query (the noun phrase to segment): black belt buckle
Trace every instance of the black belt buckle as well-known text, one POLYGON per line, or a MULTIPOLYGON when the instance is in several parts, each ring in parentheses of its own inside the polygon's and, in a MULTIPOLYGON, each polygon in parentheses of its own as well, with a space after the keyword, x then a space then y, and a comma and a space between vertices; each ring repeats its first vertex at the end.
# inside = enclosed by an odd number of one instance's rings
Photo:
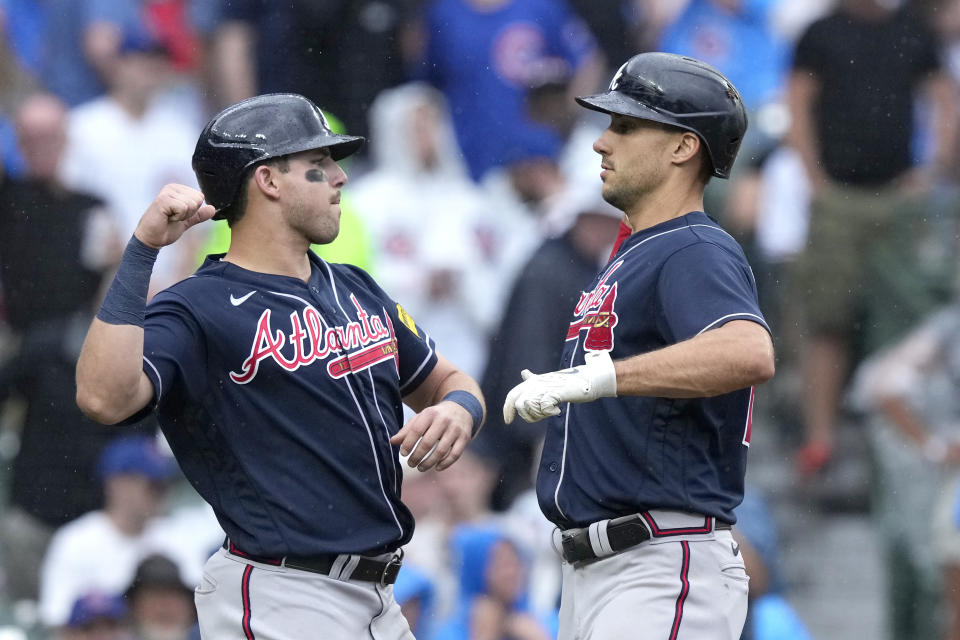
POLYGON ((379 581, 381 587, 385 587, 388 585, 395 583, 402 564, 403 553, 402 549, 387 562, 379 581))
MULTIPOLYGON (((645 541, 650 538, 650 533, 639 514, 632 514, 609 520, 606 530, 607 537, 610 547, 614 554, 645 541)), ((561 532, 561 544, 564 558, 571 563, 588 561, 599 559, 590 543, 589 527, 585 527, 561 532)))
POLYGON ((573 563, 596 558, 589 541, 589 534, 587 528, 562 531, 561 534, 561 545, 564 557, 569 563, 573 563))
POLYGON ((633 514, 610 520, 607 529, 607 535, 610 546, 614 552, 619 552, 651 539, 651 534, 641 515, 633 514))

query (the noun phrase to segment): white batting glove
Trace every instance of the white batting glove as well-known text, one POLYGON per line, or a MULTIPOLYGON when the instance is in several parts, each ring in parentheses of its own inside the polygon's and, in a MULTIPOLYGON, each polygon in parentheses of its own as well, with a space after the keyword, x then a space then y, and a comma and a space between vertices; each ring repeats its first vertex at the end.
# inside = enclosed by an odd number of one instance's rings
POLYGON ((584 365, 557 371, 536 375, 525 369, 521 374, 524 382, 514 387, 507 395, 503 409, 504 422, 508 424, 513 421, 517 412, 527 422, 535 422, 560 413, 559 404, 565 402, 589 402, 601 397, 615 397, 617 386, 615 369, 608 351, 593 351, 586 354, 584 365))

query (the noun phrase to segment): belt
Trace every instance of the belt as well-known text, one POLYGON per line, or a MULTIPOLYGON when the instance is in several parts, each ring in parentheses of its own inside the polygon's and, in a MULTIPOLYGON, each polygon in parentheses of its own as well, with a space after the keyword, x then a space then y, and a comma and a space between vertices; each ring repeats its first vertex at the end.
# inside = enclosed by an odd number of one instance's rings
POLYGON ((355 580, 378 583, 382 586, 394 584, 402 564, 402 549, 387 561, 376 560, 361 556, 345 554, 329 554, 304 557, 295 556, 269 557, 250 554, 240 550, 230 540, 225 540, 222 547, 233 555, 256 562, 327 575, 340 580, 355 580))
POLYGON ((567 562, 573 564, 597 559, 609 556, 655 537, 710 533, 715 530, 728 530, 732 528, 731 524, 705 516, 703 526, 659 530, 655 522, 646 513, 639 513, 594 523, 584 528, 572 529, 561 532, 562 555, 567 562))

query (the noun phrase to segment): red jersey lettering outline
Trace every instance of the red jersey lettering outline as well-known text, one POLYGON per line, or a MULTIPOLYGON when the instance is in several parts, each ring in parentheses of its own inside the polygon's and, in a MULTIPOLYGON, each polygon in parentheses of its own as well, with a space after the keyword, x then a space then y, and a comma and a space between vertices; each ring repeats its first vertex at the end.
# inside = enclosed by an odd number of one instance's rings
POLYGON ((257 323, 256 333, 248 357, 243 361, 240 372, 232 371, 228 374, 232 381, 238 384, 247 384, 256 377, 261 362, 271 358, 286 371, 293 371, 327 358, 333 353, 340 354, 355 351, 341 356, 328 365, 328 372, 337 379, 351 372, 356 372, 393 358, 399 368, 399 360, 396 337, 389 316, 384 312, 387 324, 377 315, 372 315, 364 310, 355 296, 349 298, 357 310, 359 321, 350 321, 344 326, 335 325, 325 329, 321 315, 315 307, 308 305, 300 312, 295 311, 290 314, 291 332, 287 335, 279 329, 274 330, 271 325, 272 309, 264 310, 257 323), (292 357, 288 358, 280 351, 289 343, 293 348, 292 357))
POLYGON ((577 339, 582 330, 587 330, 587 335, 584 341, 584 349, 591 351, 609 351, 613 349, 614 340, 613 329, 618 324, 618 316, 614 310, 618 287, 618 283, 606 284, 610 277, 622 264, 622 260, 613 265, 593 291, 589 292, 583 292, 574 310, 575 316, 583 316, 569 324, 566 341, 577 339))

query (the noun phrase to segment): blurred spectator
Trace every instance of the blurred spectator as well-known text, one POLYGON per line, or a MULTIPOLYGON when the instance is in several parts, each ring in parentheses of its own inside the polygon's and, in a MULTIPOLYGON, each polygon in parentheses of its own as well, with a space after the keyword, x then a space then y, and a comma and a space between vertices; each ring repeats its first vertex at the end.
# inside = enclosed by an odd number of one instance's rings
POLYGON ((806 244, 809 220, 810 188, 802 161, 794 148, 781 143, 747 158, 731 179, 723 213, 726 228, 741 243, 752 266, 756 279, 760 306, 774 334, 778 373, 765 387, 763 397, 771 411, 772 424, 787 443, 796 444, 802 426, 797 403, 805 400, 798 394, 798 346, 801 341, 797 306, 794 302, 796 263, 806 244))
POLYGON ((489 321, 489 292, 497 283, 477 230, 489 216, 480 190, 468 177, 457 150, 444 99, 438 91, 427 84, 409 84, 381 92, 370 111, 372 168, 349 187, 353 205, 374 239, 373 268, 382 287, 406 309, 437 342, 447 345, 444 354, 470 375, 478 378, 484 363, 489 321))
POLYGON ((771 17, 775 30, 785 40, 792 43, 796 41, 800 35, 812 22, 830 12, 839 0, 806 0, 802 2, 792 2, 782 1, 777 3, 771 17))
POLYGON ((455 604, 458 579, 451 564, 449 539, 452 531, 461 524, 466 523, 481 525, 492 522, 495 518, 489 507, 491 494, 496 479, 493 464, 480 456, 469 446, 456 463, 441 474, 419 472, 404 465, 403 500, 417 519, 417 526, 412 539, 405 547, 405 563, 424 572, 436 587, 433 611, 436 617, 445 617, 455 604))
POLYGON ((347 130, 362 135, 367 131, 366 111, 379 91, 401 83, 405 77, 404 68, 412 36, 411 15, 420 0, 328 0, 324 2, 275 3, 268 0, 219 0, 223 18, 213 38, 214 87, 222 107, 260 93, 287 92, 300 93, 322 104, 343 121, 347 130))
POLYGON ((786 44, 773 30, 770 19, 777 6, 783 0, 688 0, 684 8, 664 30, 659 43, 659 50, 698 58, 716 67, 736 85, 748 109, 754 111, 760 106, 779 97, 786 79, 789 52, 786 44))
POLYGON ((198 43, 188 19, 187 0, 88 0, 87 7, 89 21, 83 33, 84 52, 88 61, 98 73, 106 88, 114 85, 120 59, 130 45, 126 42, 133 34, 154 40, 168 52, 172 69, 179 71, 192 70, 197 64, 198 43))
POLYGON ((10 41, 10 26, 9 5, 12 0, 0 0, 0 164, 2 168, 0 175, 19 177, 22 171, 22 159, 18 148, 11 115, 15 113, 20 102, 35 90, 34 83, 22 66, 21 61, 12 49, 10 41))
POLYGON ((164 535, 158 517, 162 511, 167 490, 176 473, 176 466, 172 458, 159 450, 156 438, 144 436, 121 436, 111 443, 101 456, 99 471, 104 484, 105 505, 102 510, 90 512, 65 525, 54 534, 43 562, 40 589, 40 616, 45 625, 56 627, 68 619, 70 604, 82 594, 92 590, 99 590, 109 593, 121 593, 132 581, 138 564, 144 556, 177 543, 164 535))
POLYGON ((452 523, 450 508, 439 484, 441 474, 421 472, 403 463, 402 500, 412 513, 417 524, 412 540, 404 547, 404 564, 395 587, 395 596, 417 638, 421 633, 417 627, 423 630, 423 637, 428 638, 437 617, 448 613, 455 597, 456 581, 450 566, 447 539, 452 523), (400 595, 411 602, 405 604, 400 595), (403 576, 409 568, 411 573, 403 576))
MULTIPOLYGON (((57 528, 103 505, 102 484, 96 473, 97 461, 105 447, 117 435, 116 428, 98 424, 85 417, 76 405, 74 380, 76 363, 91 316, 90 312, 46 324, 30 331, 22 338, 12 357, 0 364, 0 407, 9 399, 21 399, 25 405, 22 425, 2 424, 4 431, 17 435, 18 444, 10 472, 7 508, 0 517, 0 546, 3 552, 4 594, 13 601, 39 599, 39 573, 47 546, 57 528)), ((130 428, 139 433, 155 433, 155 423, 147 421, 130 428)))
POLYGON ((857 370, 851 394, 856 407, 867 412, 872 447, 876 463, 875 516, 882 539, 887 571, 887 610, 890 638, 960 638, 960 608, 956 594, 960 588, 960 535, 955 512, 960 460, 960 400, 956 392, 960 374, 960 303, 955 302, 924 319, 906 338, 871 356, 857 370), (946 617, 940 615, 943 604, 947 604, 946 617))
POLYGON ((88 420, 75 403, 75 365, 105 271, 119 258, 120 242, 112 236, 109 218, 98 199, 65 189, 55 177, 65 141, 66 106, 50 94, 34 94, 23 103, 17 115, 18 135, 28 167, 22 180, 7 180, 0 188, 0 278, 8 326, 21 338, 9 358, 0 363, 0 405, 13 398, 25 406, 21 422, 2 425, 18 441, 9 484, 9 508, 0 519, 0 544, 3 548, 7 595, 14 600, 38 598, 38 572, 46 546, 56 527, 102 504, 102 490, 94 473, 97 457, 116 431, 88 420))
MULTIPOLYGON (((62 168, 63 179, 71 187, 88 191, 102 198, 117 215, 119 232, 124 239, 131 235, 144 211, 164 184, 173 182, 194 186, 196 182, 190 163, 195 144, 195 132, 200 128, 195 121, 175 105, 158 99, 169 72, 169 54, 164 45, 142 29, 124 33, 114 65, 109 94, 75 108, 70 112, 67 149, 62 168)), ((204 227, 199 225, 185 236, 186 242, 162 251, 153 272, 150 292, 155 292, 189 275, 195 268, 194 257, 203 239, 204 227)))
POLYGON ((72 106, 94 98, 103 92, 103 85, 97 71, 86 56, 85 34, 92 24, 113 19, 115 15, 111 3, 80 0, 9 0, 6 4, 6 38, 21 68, 34 77, 41 86, 72 106))
MULTIPOLYGON (((735 510, 737 521, 733 534, 742 554, 747 574, 750 578, 748 595, 749 601, 748 615, 741 640, 811 640, 811 635, 803 622, 785 597, 784 591, 785 585, 779 566, 779 534, 769 502, 757 489, 748 487, 743 501, 735 510)), ((927 637, 923 636, 900 636, 905 637, 927 637)))
POLYGON ((591 32, 595 35, 599 47, 606 62, 625 60, 643 49, 641 35, 650 17, 650 11, 647 7, 649 0, 568 0, 571 7, 586 23, 591 32))
MULTIPOLYGON (((880 320, 864 316, 868 285, 913 269, 912 262, 881 262, 887 249, 896 258, 896 217, 901 216, 911 224, 923 224, 917 215, 932 184, 954 164, 957 121, 955 86, 940 66, 935 36, 924 25, 882 0, 843 0, 832 14, 811 24, 798 41, 788 94, 792 122, 789 139, 801 156, 813 189, 809 241, 800 266, 799 295, 806 326, 803 348, 803 412, 806 442, 797 455, 799 471, 810 474, 818 471, 832 458, 839 401, 853 356, 850 346, 857 328, 889 335, 915 320, 922 304, 887 293, 882 303, 883 310, 898 312, 882 320, 895 326, 874 327, 880 320), (911 153, 914 118, 913 104, 919 89, 925 89, 934 106, 931 128, 938 145, 926 165, 914 168, 911 153)), ((924 293, 922 288, 895 292, 910 296, 924 293)))
POLYGON ((434 609, 435 585, 429 574, 413 565, 405 564, 401 569, 394 587, 394 595, 415 637, 424 640, 432 637, 432 626, 434 622, 434 609))
POLYGON ((788 43, 779 37, 773 26, 771 18, 776 8, 784 0, 688 0, 684 9, 664 30, 658 46, 659 50, 695 57, 716 67, 737 87, 751 116, 751 125, 741 151, 741 158, 752 152, 754 148, 765 145, 765 140, 779 136, 783 131, 769 129, 768 118, 756 117, 762 110, 772 108, 781 99, 788 71, 789 57, 788 43))
POLYGON ((21 333, 38 323, 60 318, 92 306, 105 272, 119 261, 121 242, 114 234, 110 218, 97 198, 65 188, 57 177, 64 151, 67 113, 65 105, 52 95, 35 93, 21 104, 16 117, 17 136, 25 163, 23 179, 7 180, 0 187, 0 278, 6 310, 6 321, 15 332, 21 333))
POLYGON ((185 70, 195 65, 196 42, 187 17, 186 6, 189 0, 7 0, 6 37, 21 67, 41 86, 55 94, 72 107, 100 96, 111 82, 125 33, 133 30, 142 30, 158 36, 174 53, 177 70, 185 70))
POLYGON ((128 615, 128 609, 120 596, 94 591, 82 595, 73 603, 68 618, 63 626, 58 629, 57 640, 133 640, 128 615))
POLYGON ((131 612, 131 619, 137 640, 187 640, 197 623, 197 616, 193 598, 193 590, 183 582, 176 562, 161 554, 153 554, 143 559, 137 567, 133 580, 123 595, 131 612))
MULTIPOLYGON (((498 521, 503 529, 511 539, 516 541, 529 555, 529 566, 528 591, 530 611, 544 619, 549 619, 556 615, 560 600, 562 581, 562 559, 554 545, 553 534, 556 527, 544 517, 537 498, 535 489, 531 487, 520 494, 512 501, 508 509, 498 521)), ((530 471, 530 478, 535 478, 536 468, 530 471)), ((539 461, 539 448, 534 458, 539 461)))
MULTIPOLYGON (((535 372, 553 371, 560 366, 560 355, 568 327, 568 319, 562 313, 544 314, 542 310, 573 310, 585 286, 590 283, 609 256, 623 213, 604 201, 600 193, 600 184, 598 180, 588 187, 570 188, 557 201, 557 208, 548 215, 558 234, 544 241, 522 269, 512 286, 499 327, 490 341, 488 363, 481 381, 485 397, 492 400, 502 399, 520 379, 520 371, 526 367, 535 372)), ((517 495, 531 486, 534 467, 545 428, 541 423, 504 425, 501 412, 489 412, 486 424, 476 438, 474 446, 483 450, 488 458, 496 461, 500 478, 494 491, 493 506, 499 510, 506 509, 517 495)))
POLYGON ((437 475, 441 498, 446 506, 448 528, 463 523, 480 524, 491 521, 494 517, 489 506, 493 487, 496 481, 496 476, 490 460, 482 456, 471 446, 466 449, 458 462, 443 473, 437 475))
POLYGON ((567 181, 557 156, 544 156, 534 150, 515 148, 512 156, 504 156, 504 166, 494 168, 487 172, 481 184, 487 214, 476 230, 487 261, 493 271, 490 277, 484 302, 488 311, 489 325, 496 326, 503 314, 509 289, 523 266, 551 231, 550 213, 555 210, 567 187, 567 181))
POLYGON ((419 74, 443 91, 449 103, 458 142, 473 179, 479 181, 491 168, 503 165, 521 156, 556 157, 563 143, 561 132, 533 121, 528 112, 527 98, 531 88, 559 80, 567 85, 567 100, 560 102, 574 112, 573 96, 592 92, 600 81, 604 62, 585 23, 571 11, 564 0, 433 0, 426 13, 425 24, 426 45, 419 74))
POLYGON ((527 594, 528 567, 520 549, 497 528, 462 525, 455 530, 451 539, 454 566, 460 577, 458 605, 451 617, 439 625, 433 640, 469 640, 510 638, 514 640, 547 640, 556 635, 556 621, 540 620, 530 612, 527 594))

